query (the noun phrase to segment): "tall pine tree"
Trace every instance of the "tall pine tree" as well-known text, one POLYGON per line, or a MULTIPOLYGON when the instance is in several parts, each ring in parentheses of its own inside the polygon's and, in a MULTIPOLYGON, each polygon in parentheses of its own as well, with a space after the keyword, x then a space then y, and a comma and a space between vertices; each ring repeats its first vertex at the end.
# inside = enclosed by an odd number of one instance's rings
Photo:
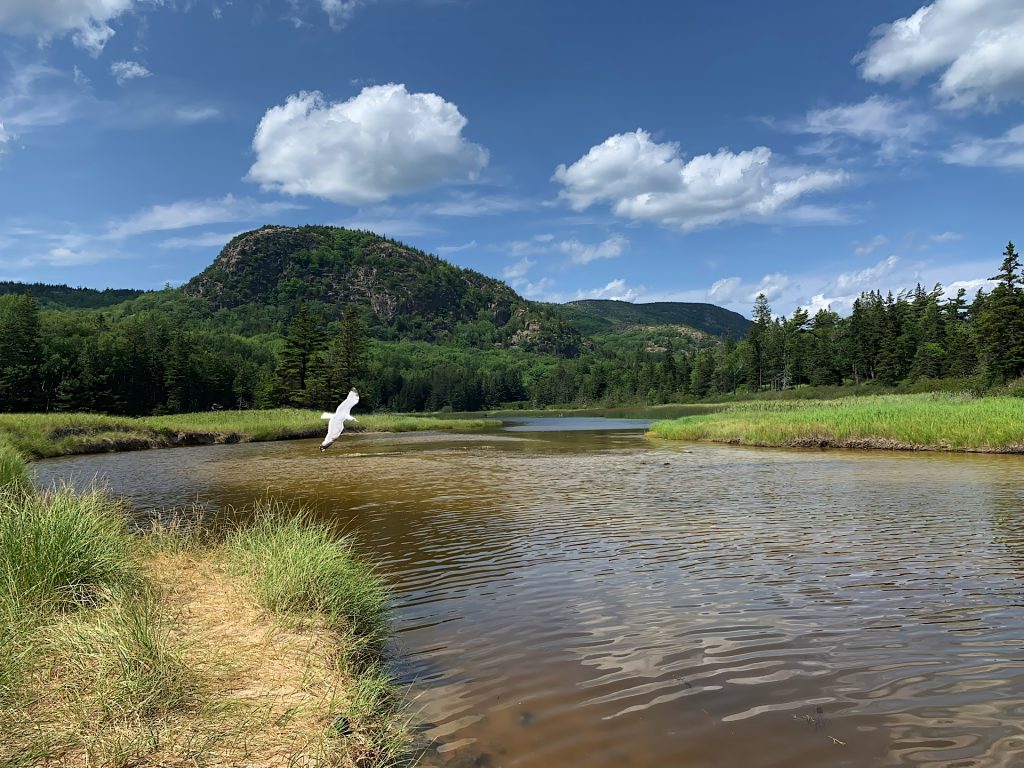
POLYGON ((25 411, 38 410, 42 403, 43 346, 40 332, 39 307, 35 299, 28 295, 0 296, 0 411, 25 411))
POLYGON ((1006 381, 1024 374, 1024 288, 1020 271, 1020 259, 1011 241, 1003 253, 1004 258, 999 273, 991 279, 998 281, 990 294, 984 298, 975 325, 975 330, 978 347, 989 374, 995 380, 1006 381))
POLYGON ((277 373, 279 385, 279 397, 282 401, 295 405, 308 406, 313 403, 307 388, 311 382, 310 372, 315 355, 324 348, 324 335, 319 319, 303 304, 299 308, 289 325, 277 373))

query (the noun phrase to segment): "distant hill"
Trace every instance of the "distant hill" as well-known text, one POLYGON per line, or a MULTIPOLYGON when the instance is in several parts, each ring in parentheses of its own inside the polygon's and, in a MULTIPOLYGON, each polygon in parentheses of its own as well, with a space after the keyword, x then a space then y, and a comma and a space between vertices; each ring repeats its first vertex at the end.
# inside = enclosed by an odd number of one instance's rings
POLYGON ((0 295, 13 294, 31 294, 42 307, 49 309, 94 309, 112 306, 136 298, 145 291, 132 289, 109 289, 99 290, 88 288, 73 288, 63 284, 57 285, 38 283, 20 283, 0 280, 0 295))
POLYGON ((635 326, 685 326, 713 336, 720 336, 730 332, 737 338, 745 337, 751 322, 739 313, 715 305, 703 303, 659 302, 640 304, 611 300, 581 300, 554 306, 557 312, 574 324, 586 335, 605 334, 635 326))
POLYGON ((74 288, 63 285, 0 283, 0 293, 30 293, 47 309, 105 310, 117 317, 155 310, 167 316, 176 326, 247 336, 283 334, 300 305, 305 305, 328 323, 338 322, 349 303, 360 307, 371 334, 382 341, 425 341, 475 349, 514 348, 572 358, 596 344, 615 349, 662 349, 670 340, 684 350, 708 336, 718 337, 730 331, 738 338, 745 335, 750 322, 737 313, 709 304, 665 302, 640 305, 619 301, 583 300, 560 305, 527 301, 505 283, 472 270, 463 269, 408 245, 367 232, 327 226, 267 226, 235 236, 222 250, 212 264, 181 287, 156 291, 74 288))
POLYGON ((326 320, 337 320, 350 302, 365 308, 371 330, 381 339, 466 342, 469 346, 514 346, 572 357, 580 351, 581 339, 577 329, 544 307, 524 300, 505 283, 471 270, 460 268, 430 254, 370 232, 323 226, 267 226, 233 237, 210 266, 182 287, 183 296, 203 302, 211 311, 250 317, 255 313, 268 320, 266 330, 277 328, 295 313, 300 303, 311 307, 326 320))

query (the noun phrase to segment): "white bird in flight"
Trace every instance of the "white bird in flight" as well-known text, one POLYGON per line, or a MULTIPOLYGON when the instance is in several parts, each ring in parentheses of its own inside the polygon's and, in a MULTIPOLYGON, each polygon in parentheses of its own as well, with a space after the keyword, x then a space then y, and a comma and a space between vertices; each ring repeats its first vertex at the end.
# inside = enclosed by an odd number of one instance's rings
POLYGON ((359 396, 356 389, 352 388, 345 399, 338 407, 335 413, 324 412, 320 418, 329 420, 327 434, 323 442, 320 446, 320 451, 324 453, 343 432, 345 421, 357 422, 356 418, 351 415, 351 410, 359 402, 359 396))

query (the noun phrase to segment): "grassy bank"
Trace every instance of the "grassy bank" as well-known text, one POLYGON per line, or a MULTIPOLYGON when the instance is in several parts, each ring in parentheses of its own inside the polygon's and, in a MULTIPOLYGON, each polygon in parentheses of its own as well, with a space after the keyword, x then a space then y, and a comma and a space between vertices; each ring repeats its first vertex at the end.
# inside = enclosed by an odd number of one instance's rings
POLYGON ((970 394, 919 394, 848 398, 826 401, 764 401, 733 404, 716 413, 654 423, 648 434, 654 437, 676 440, 707 441, 763 446, 866 448, 898 450, 934 450, 1024 453, 1024 400, 1012 397, 977 398, 970 394))
MULTIPOLYGON (((275 409, 271 410, 222 411, 135 418, 88 414, 57 413, 41 414, 0 414, 0 439, 29 456, 39 458, 76 454, 177 446, 319 437, 325 433, 327 423, 320 418, 321 412, 296 409, 275 409)), ((346 426, 348 432, 395 432, 479 428, 488 423, 480 419, 455 421, 441 418, 387 414, 358 415, 359 422, 346 426)), ((0 442, 0 473, 3 469, 2 441, 0 442)))
POLYGON ((103 494, 31 493, 15 482, 0 486, 0 735, 0 765, 208 766, 275 765, 332 766, 392 766, 406 763, 410 746, 393 683, 381 659, 388 628, 386 594, 378 577, 355 555, 349 540, 273 504, 258 507, 251 523, 214 542, 201 529, 158 527, 146 534, 130 534, 121 509, 103 494))

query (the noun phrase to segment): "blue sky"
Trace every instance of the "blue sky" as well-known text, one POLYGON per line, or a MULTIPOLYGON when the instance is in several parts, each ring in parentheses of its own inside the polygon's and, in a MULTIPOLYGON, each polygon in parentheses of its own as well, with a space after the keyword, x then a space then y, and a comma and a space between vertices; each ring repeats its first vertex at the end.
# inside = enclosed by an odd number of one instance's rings
POLYGON ((755 293, 764 291, 778 313, 829 305, 843 313, 860 290, 963 285, 973 293, 996 270, 1007 239, 1024 238, 1020 190, 1024 175, 1024 6, 1019 0, 702 1, 524 0, 0 0, 0 278, 87 286, 155 288, 184 281, 208 265, 231 235, 267 223, 323 223, 372 229, 506 281, 529 298, 710 301, 748 313, 755 293))

